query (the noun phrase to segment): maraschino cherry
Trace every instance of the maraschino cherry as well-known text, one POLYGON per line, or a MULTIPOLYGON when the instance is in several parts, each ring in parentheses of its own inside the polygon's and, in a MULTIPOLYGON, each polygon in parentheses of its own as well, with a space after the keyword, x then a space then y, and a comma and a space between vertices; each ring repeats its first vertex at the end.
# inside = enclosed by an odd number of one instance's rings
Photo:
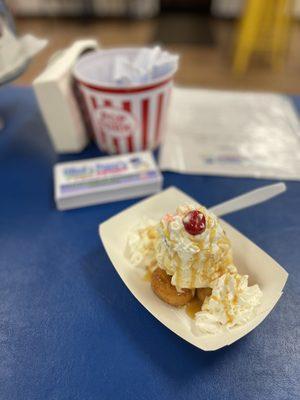
POLYGON ((206 228, 206 221, 205 217, 203 213, 197 210, 192 210, 194 211, 189 211, 182 219, 185 230, 190 234, 194 236, 200 234, 204 232, 206 228))

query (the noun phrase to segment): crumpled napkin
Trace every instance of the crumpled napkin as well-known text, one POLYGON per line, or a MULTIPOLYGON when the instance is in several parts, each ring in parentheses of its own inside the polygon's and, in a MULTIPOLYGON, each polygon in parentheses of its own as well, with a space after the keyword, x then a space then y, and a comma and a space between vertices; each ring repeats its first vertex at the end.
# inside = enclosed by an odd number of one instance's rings
POLYGON ((167 51, 162 50, 159 46, 152 48, 142 48, 132 62, 125 55, 116 56, 113 63, 112 74, 112 82, 121 86, 135 83, 148 83, 166 74, 174 68, 178 66, 179 56, 175 54, 172 54, 167 51))

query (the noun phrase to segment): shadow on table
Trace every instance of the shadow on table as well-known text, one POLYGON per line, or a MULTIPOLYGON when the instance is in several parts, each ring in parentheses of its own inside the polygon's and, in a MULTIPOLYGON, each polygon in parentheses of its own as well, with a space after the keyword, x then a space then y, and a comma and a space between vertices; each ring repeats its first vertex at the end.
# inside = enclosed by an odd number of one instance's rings
POLYGON ((133 346, 138 347, 136 348, 148 358, 169 377, 174 379, 174 383, 179 385, 200 375, 203 378, 217 372, 218 368, 224 361, 235 357, 236 353, 240 351, 240 347, 243 347, 246 339, 237 342, 228 347, 212 352, 205 352, 198 349, 177 336, 167 329, 158 321, 131 295, 126 287, 111 264, 103 248, 99 248, 86 256, 81 263, 88 283, 96 292, 102 307, 107 307, 111 316, 116 319, 122 332, 130 337, 133 346))

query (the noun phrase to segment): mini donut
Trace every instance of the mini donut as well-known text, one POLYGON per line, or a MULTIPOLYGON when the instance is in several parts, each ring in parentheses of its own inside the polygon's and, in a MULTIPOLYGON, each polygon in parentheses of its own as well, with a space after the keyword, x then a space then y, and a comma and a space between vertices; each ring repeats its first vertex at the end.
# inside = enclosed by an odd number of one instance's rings
POLYGON ((180 293, 176 289, 176 287, 171 284, 171 276, 167 274, 164 270, 158 267, 153 271, 151 279, 151 286, 154 293, 162 300, 170 305, 177 307, 186 305, 194 296, 194 291, 190 289, 182 289, 180 293))

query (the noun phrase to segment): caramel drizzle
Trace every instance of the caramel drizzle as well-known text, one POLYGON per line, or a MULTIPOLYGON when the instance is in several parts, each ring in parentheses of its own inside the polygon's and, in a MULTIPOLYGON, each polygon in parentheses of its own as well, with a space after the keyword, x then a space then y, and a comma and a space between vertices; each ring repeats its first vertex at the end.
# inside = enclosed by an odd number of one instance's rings
POLYGON ((195 314, 200 311, 201 311, 202 307, 202 304, 200 300, 195 296, 186 306, 185 311, 188 316, 192 319, 195 319, 195 314))
POLYGON ((193 288, 195 287, 196 276, 196 272, 197 272, 194 266, 195 265, 192 265, 191 270, 191 280, 190 287, 193 288))
MULTIPOLYGON (((230 242, 225 233, 223 237, 218 240, 217 244, 219 248, 218 255, 215 257, 212 253, 212 245, 215 238, 217 230, 216 226, 213 227, 213 219, 207 215, 207 228, 210 230, 209 235, 209 248, 204 250, 204 240, 198 241, 192 239, 193 243, 198 247, 199 251, 203 256, 204 253, 204 266, 200 269, 195 268, 199 262, 199 252, 194 255, 190 265, 190 288, 195 288, 199 274, 207 283, 211 283, 214 280, 222 275, 226 272, 227 268, 232 262, 232 257, 230 253, 230 242), (217 257, 218 261, 215 261, 217 257)), ((181 261, 176 253, 176 286, 180 288, 182 277, 181 261)), ((164 234, 171 246, 174 245, 174 241, 170 239, 169 231, 165 229, 162 223, 160 223, 164 234)), ((166 270, 169 270, 169 260, 165 260, 166 270)))
POLYGON ((143 278, 143 280, 147 282, 151 282, 152 274, 151 270, 149 269, 148 269, 145 274, 143 278))

